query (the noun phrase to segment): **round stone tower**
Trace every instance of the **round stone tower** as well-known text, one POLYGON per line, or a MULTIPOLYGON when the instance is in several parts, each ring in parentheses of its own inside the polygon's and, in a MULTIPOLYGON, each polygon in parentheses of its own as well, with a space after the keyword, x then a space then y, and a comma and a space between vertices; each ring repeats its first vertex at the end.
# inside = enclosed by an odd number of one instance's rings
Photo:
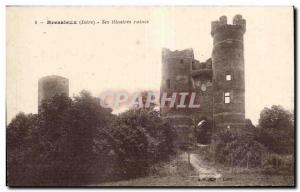
POLYGON ((38 86, 38 111, 40 111, 40 107, 42 103, 43 100, 52 98, 55 95, 59 95, 64 94, 67 96, 69 96, 69 80, 66 78, 60 76, 54 75, 50 76, 46 76, 39 79, 38 86))
POLYGON ((246 28, 246 22, 241 15, 236 15, 233 19, 233 23, 228 25, 226 16, 222 16, 218 21, 213 21, 211 27, 211 34, 213 38, 212 64, 213 70, 213 122, 214 131, 215 133, 224 129, 238 129, 244 127, 245 123, 245 93, 244 60, 244 51, 243 38, 246 28))

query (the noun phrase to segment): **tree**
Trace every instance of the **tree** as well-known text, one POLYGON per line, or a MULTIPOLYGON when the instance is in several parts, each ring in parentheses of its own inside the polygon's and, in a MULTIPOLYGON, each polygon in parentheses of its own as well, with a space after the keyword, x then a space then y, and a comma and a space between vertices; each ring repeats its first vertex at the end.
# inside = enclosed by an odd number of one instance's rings
POLYGON ((82 91, 79 95, 71 98, 65 95, 56 95, 50 99, 43 101, 38 115, 19 113, 8 126, 7 130, 8 134, 8 173, 10 185, 45 185, 49 186, 53 185, 57 186, 62 185, 83 185, 93 181, 99 181, 115 179, 122 177, 130 177, 147 174, 147 168, 152 164, 162 160, 167 159, 172 152, 172 138, 173 131, 167 122, 160 118, 159 113, 152 109, 135 109, 129 110, 117 116, 111 114, 112 110, 101 107, 100 100, 86 91, 82 91))
POLYGON ((245 119, 245 127, 241 129, 237 130, 224 130, 218 133, 216 139, 217 137, 216 150, 216 161, 220 163, 226 164, 230 166, 243 166, 248 168, 253 167, 260 166, 263 155, 266 151, 266 147, 257 141, 258 135, 258 130, 252 123, 250 119, 245 119))
POLYGON ((274 105, 269 108, 265 107, 260 113, 259 126, 266 129, 284 129, 288 130, 288 129, 293 127, 293 115, 290 111, 286 110, 281 106, 277 105, 274 105))
POLYGON ((96 147, 97 148, 95 140, 100 140, 103 138, 99 138, 99 130, 100 130, 108 126, 111 116, 111 109, 107 109, 100 106, 100 99, 91 96, 91 94, 86 91, 82 91, 79 96, 75 96, 72 105, 65 116, 65 125, 69 126, 68 137, 68 141, 64 144, 68 146, 67 147, 68 160, 67 158, 66 164, 69 170, 73 170, 74 180, 84 181, 85 179, 86 183, 90 178, 86 175, 95 162, 99 159, 99 154, 96 153, 94 149, 96 147))
POLYGON ((217 137, 218 139, 216 145, 216 161, 220 163, 228 165, 233 167, 234 166, 255 167, 260 165, 262 157, 266 150, 265 147, 254 139, 256 137, 249 136, 249 132, 243 132, 247 129, 235 131, 226 130, 219 132, 217 137))
POLYGON ((30 176, 31 173, 27 166, 32 160, 32 156, 31 155, 34 148, 33 144, 36 142, 36 138, 34 134, 36 131, 38 124, 38 119, 37 115, 31 114, 26 115, 22 112, 16 115, 16 116, 7 127, 7 169, 8 182, 12 185, 17 184, 25 184, 28 180, 28 178, 24 177, 23 178, 24 174, 30 176))
POLYGON ((118 150, 119 163, 122 167, 123 172, 125 177, 131 177, 140 175, 144 175, 147 173, 147 169, 150 165, 159 161, 167 158, 173 151, 173 143, 172 139, 174 135, 173 131, 167 122, 160 118, 159 112, 152 110, 135 109, 131 109, 119 115, 117 119, 112 124, 112 132, 113 136, 116 141, 115 143, 120 150, 118 150))
POLYGON ((111 109, 101 108, 99 99, 91 96, 88 92, 82 91, 79 96, 75 96, 73 100, 65 95, 56 95, 48 100, 44 100, 41 106, 41 112, 37 115, 27 115, 20 113, 8 126, 8 147, 9 153, 8 161, 9 167, 8 174, 12 175, 16 170, 20 175, 9 180, 10 184, 15 183, 19 185, 68 185, 86 183, 89 179, 89 169, 99 157, 99 152, 95 151, 96 145, 96 139, 103 139, 98 137, 98 130, 107 125, 111 114, 111 109), (23 170, 30 170, 26 172, 23 170))
POLYGON ((31 133, 36 129, 37 123, 37 115, 29 114, 27 115, 20 111, 7 127, 7 143, 8 149, 12 151, 17 150, 21 148, 26 147, 26 144, 32 139, 31 137, 31 133))
POLYGON ((293 118, 294 118, 292 113, 286 110, 282 106, 274 105, 270 108, 264 108, 260 115, 259 124, 259 128, 260 134, 258 140, 263 144, 270 150, 277 153, 288 154, 293 153, 294 139, 294 125, 293 118))

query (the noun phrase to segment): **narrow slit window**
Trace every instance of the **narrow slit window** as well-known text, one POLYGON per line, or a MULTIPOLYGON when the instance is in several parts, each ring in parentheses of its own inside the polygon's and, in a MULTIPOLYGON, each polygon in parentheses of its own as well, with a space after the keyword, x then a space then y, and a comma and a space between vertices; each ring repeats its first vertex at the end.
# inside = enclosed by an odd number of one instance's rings
POLYGON ((230 98, 231 100, 230 96, 230 92, 225 92, 224 95, 224 102, 227 104, 231 102, 231 101, 230 98))
POLYGON ((226 77, 226 81, 231 81, 231 75, 227 74, 226 77))
POLYGON ((170 89, 171 85, 170 83, 170 79, 168 79, 166 80, 167 88, 170 89))

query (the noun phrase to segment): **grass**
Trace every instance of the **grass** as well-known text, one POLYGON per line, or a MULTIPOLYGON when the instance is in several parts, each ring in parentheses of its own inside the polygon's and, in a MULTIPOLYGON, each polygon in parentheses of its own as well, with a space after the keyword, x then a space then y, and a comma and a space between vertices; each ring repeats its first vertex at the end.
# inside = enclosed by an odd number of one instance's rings
MULTIPOLYGON (((294 175, 270 175, 262 174, 260 170, 240 168, 231 169, 229 168, 218 166, 214 167, 217 168, 218 172, 222 174, 221 178, 214 180, 200 180, 196 171, 189 165, 187 161, 183 159, 178 157, 171 161, 170 162, 160 163, 152 167, 150 172, 150 176, 140 178, 124 180, 120 181, 96 184, 96 186, 144 186, 148 187, 155 186, 165 187, 170 186, 184 186, 188 187, 197 186, 261 186, 294 186, 294 175)), ((206 165, 214 166, 210 163, 206 161, 206 165)))
POLYGON ((162 177, 158 176, 153 176, 141 178, 127 180, 100 184, 97 186, 150 186, 148 187, 155 186, 294 186, 294 176, 275 175, 269 176, 271 175, 262 175, 258 173, 226 173, 222 178, 215 181, 201 181, 196 177, 175 175, 173 176, 166 176, 162 177))

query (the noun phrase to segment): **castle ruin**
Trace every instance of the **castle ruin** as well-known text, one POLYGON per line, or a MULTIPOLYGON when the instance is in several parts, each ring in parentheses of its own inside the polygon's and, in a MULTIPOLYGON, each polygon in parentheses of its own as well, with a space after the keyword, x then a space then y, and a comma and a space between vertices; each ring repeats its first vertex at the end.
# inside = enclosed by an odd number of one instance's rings
POLYGON ((161 92, 166 92, 170 95, 175 92, 179 93, 182 92, 196 92, 196 97, 195 101, 200 104, 200 108, 176 108, 176 103, 174 108, 161 108, 161 115, 166 118, 171 119, 171 123, 175 127, 178 136, 177 143, 188 143, 195 139, 195 123, 199 126, 204 125, 211 130, 213 134, 224 129, 239 129, 244 127, 245 123, 245 89, 244 56, 244 47, 243 38, 246 28, 246 22, 241 15, 236 15, 233 19, 232 24, 227 24, 227 16, 221 16, 218 21, 211 22, 211 35, 213 39, 213 48, 211 57, 204 62, 200 62, 194 58, 194 54, 193 49, 187 49, 180 51, 171 51, 168 49, 162 49, 162 73, 161 92))
POLYGON ((63 95, 69 96, 69 80, 66 78, 60 76, 54 75, 50 75, 52 76, 46 76, 39 79, 38 84, 38 110, 40 113, 42 101, 44 100, 51 99, 53 96, 58 95, 65 94, 63 95))

